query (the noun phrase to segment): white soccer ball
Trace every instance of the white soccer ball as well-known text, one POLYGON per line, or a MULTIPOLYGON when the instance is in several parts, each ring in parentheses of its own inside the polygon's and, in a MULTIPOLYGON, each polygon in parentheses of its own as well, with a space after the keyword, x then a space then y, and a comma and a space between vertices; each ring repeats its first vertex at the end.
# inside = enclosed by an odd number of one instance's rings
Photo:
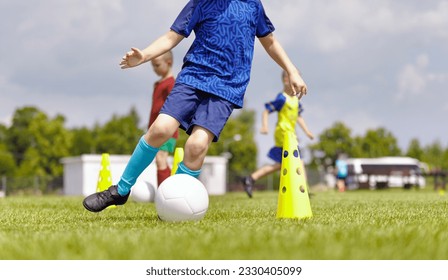
POLYGON ((150 183, 146 181, 141 180, 137 180, 136 184, 132 187, 130 196, 134 201, 139 202, 154 202, 156 193, 156 187, 150 183))
POLYGON ((155 205, 158 215, 161 220, 170 222, 191 221, 196 221, 202 219, 205 215, 207 211, 209 203, 209 198, 207 190, 199 180, 189 175, 183 174, 176 174, 164 180, 157 190, 155 200, 155 205))

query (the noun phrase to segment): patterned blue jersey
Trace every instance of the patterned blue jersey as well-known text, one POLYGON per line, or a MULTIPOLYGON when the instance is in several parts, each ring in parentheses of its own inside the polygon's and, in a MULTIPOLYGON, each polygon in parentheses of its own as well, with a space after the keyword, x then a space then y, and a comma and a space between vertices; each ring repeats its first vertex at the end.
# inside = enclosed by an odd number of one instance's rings
POLYGON ((190 0, 181 12, 171 27, 173 31, 185 37, 189 36, 191 32, 195 31, 195 40, 184 58, 182 69, 175 81, 218 96, 231 102, 238 108, 242 107, 245 92, 250 79, 250 74, 254 48, 255 37, 262 37, 266 36, 274 31, 274 27, 265 13, 262 3, 258 0, 190 0))

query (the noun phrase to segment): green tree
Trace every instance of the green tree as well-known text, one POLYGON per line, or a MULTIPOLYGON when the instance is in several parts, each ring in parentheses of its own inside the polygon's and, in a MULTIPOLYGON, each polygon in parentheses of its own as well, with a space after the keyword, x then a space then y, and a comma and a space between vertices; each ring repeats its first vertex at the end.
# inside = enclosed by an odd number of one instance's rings
POLYGON ((59 163, 61 158, 69 155, 69 148, 71 144, 68 132, 64 127, 65 119, 62 115, 57 115, 54 119, 49 119, 46 114, 42 112, 36 107, 27 106, 16 110, 13 115, 12 124, 7 131, 6 140, 9 152, 13 155, 17 168, 15 173, 19 176, 49 175, 54 176, 62 176, 62 165, 59 163))
POLYGON ((351 136, 351 129, 341 122, 336 122, 329 128, 323 131, 318 137, 318 142, 314 144, 310 145, 310 148, 312 156, 312 165, 333 165, 338 156, 338 154, 342 152, 352 156, 353 151, 354 147, 354 141, 351 136), (326 163, 321 162, 322 158, 326 163))
POLYGON ((6 144, 0 142, 0 176, 13 176, 15 172, 16 168, 15 161, 12 153, 8 151, 6 144))
POLYGON ((128 115, 122 116, 113 115, 111 120, 106 123, 103 127, 98 128, 96 137, 96 145, 95 151, 98 153, 121 154, 131 154, 143 133, 143 130, 138 127, 139 121, 139 117, 134 107, 131 109, 128 115))
POLYGON ((14 174, 15 170, 16 167, 14 158, 12 153, 8 150, 7 141, 7 132, 8 130, 6 126, 2 124, 0 124, 0 176, 10 176, 14 174))
POLYGON ((216 153, 220 155, 229 155, 229 175, 230 183, 236 182, 238 175, 246 174, 256 169, 257 165, 257 154, 258 150, 254 139, 255 119, 255 111, 249 110, 241 110, 238 114, 229 119, 221 135, 220 140, 214 147, 216 153))
POLYGON ((446 171, 448 171, 448 146, 447 146, 441 158, 442 158, 441 168, 446 171))
POLYGON ((30 124, 35 117, 41 112, 35 107, 29 106, 17 109, 14 113, 11 126, 8 130, 6 140, 8 147, 9 151, 13 154, 17 165, 19 165, 24 158, 25 151, 32 145, 33 138, 29 134, 29 128, 30 124))
POLYGON ((401 156, 401 150, 398 145, 397 140, 392 133, 388 131, 384 128, 378 128, 374 130, 372 129, 367 131, 364 137, 360 141, 361 149, 363 156, 369 158, 387 156, 401 156))
POLYGON ((432 143, 424 147, 424 154, 422 158, 422 160, 428 164, 430 169, 439 168, 444 168, 444 167, 448 168, 447 163, 444 162, 444 155, 445 151, 440 142, 440 141, 437 140, 432 143))
POLYGON ((406 154, 406 156, 411 157, 416 159, 421 160, 423 159, 424 151, 420 144, 420 141, 417 139, 415 138, 411 140, 408 148, 406 154))
POLYGON ((75 128, 70 131, 72 135, 72 142, 73 144, 70 149, 70 156, 76 156, 84 154, 96 154, 96 149, 94 133, 97 129, 91 130, 86 127, 80 128, 75 128))
POLYGON ((355 136, 353 140, 353 147, 350 154, 351 157, 356 158, 368 157, 364 151, 363 152, 363 148, 364 138, 361 136, 355 136))
POLYGON ((7 143, 7 139, 8 129, 5 125, 1 124, 0 125, 0 143, 6 144, 7 143))
POLYGON ((71 145, 71 140, 69 132, 64 128, 65 118, 61 115, 57 115, 54 119, 49 119, 46 114, 42 112, 38 112, 31 120, 27 129, 26 132, 30 140, 29 146, 26 149, 18 171, 19 175, 26 176, 38 175, 42 176, 46 175, 55 176, 62 176, 63 168, 60 162, 61 158, 69 155, 69 149, 71 145))
POLYGON ((40 177, 46 176, 47 167, 42 164, 47 160, 40 158, 39 150, 35 147, 29 147, 25 152, 23 156, 23 160, 21 162, 20 166, 18 167, 16 175, 19 177, 27 177, 42 176, 40 177))

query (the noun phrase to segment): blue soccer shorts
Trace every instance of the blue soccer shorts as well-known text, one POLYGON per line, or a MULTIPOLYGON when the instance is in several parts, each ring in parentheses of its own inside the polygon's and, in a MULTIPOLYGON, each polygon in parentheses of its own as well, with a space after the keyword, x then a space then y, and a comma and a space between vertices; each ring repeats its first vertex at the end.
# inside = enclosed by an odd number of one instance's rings
POLYGON ((232 112, 235 107, 234 104, 218 96, 202 91, 190 86, 180 83, 176 83, 171 92, 168 96, 160 112, 161 113, 169 115, 176 119, 180 124, 180 128, 186 131, 189 136, 196 125, 206 129, 211 132, 214 136, 213 142, 217 142, 219 138, 220 134, 232 112))
MULTIPOLYGON (((278 163, 282 163, 283 155, 283 148, 281 147, 273 146, 269 151, 267 155, 270 158, 274 161, 278 163)), ((302 158, 302 152, 301 154, 300 149, 298 146, 298 150, 301 160, 302 158)))

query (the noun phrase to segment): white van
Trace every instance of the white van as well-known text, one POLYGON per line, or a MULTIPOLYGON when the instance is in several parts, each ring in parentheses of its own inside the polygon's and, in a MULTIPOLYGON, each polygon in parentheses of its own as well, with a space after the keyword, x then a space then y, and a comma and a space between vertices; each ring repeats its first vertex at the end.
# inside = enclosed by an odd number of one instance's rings
POLYGON ((425 179, 423 175, 428 169, 427 165, 413 158, 407 157, 381 157, 379 158, 350 158, 346 160, 348 165, 349 173, 347 180, 347 182, 349 189, 378 189, 392 187, 401 187, 408 189, 413 186, 421 188, 425 188, 425 179))

